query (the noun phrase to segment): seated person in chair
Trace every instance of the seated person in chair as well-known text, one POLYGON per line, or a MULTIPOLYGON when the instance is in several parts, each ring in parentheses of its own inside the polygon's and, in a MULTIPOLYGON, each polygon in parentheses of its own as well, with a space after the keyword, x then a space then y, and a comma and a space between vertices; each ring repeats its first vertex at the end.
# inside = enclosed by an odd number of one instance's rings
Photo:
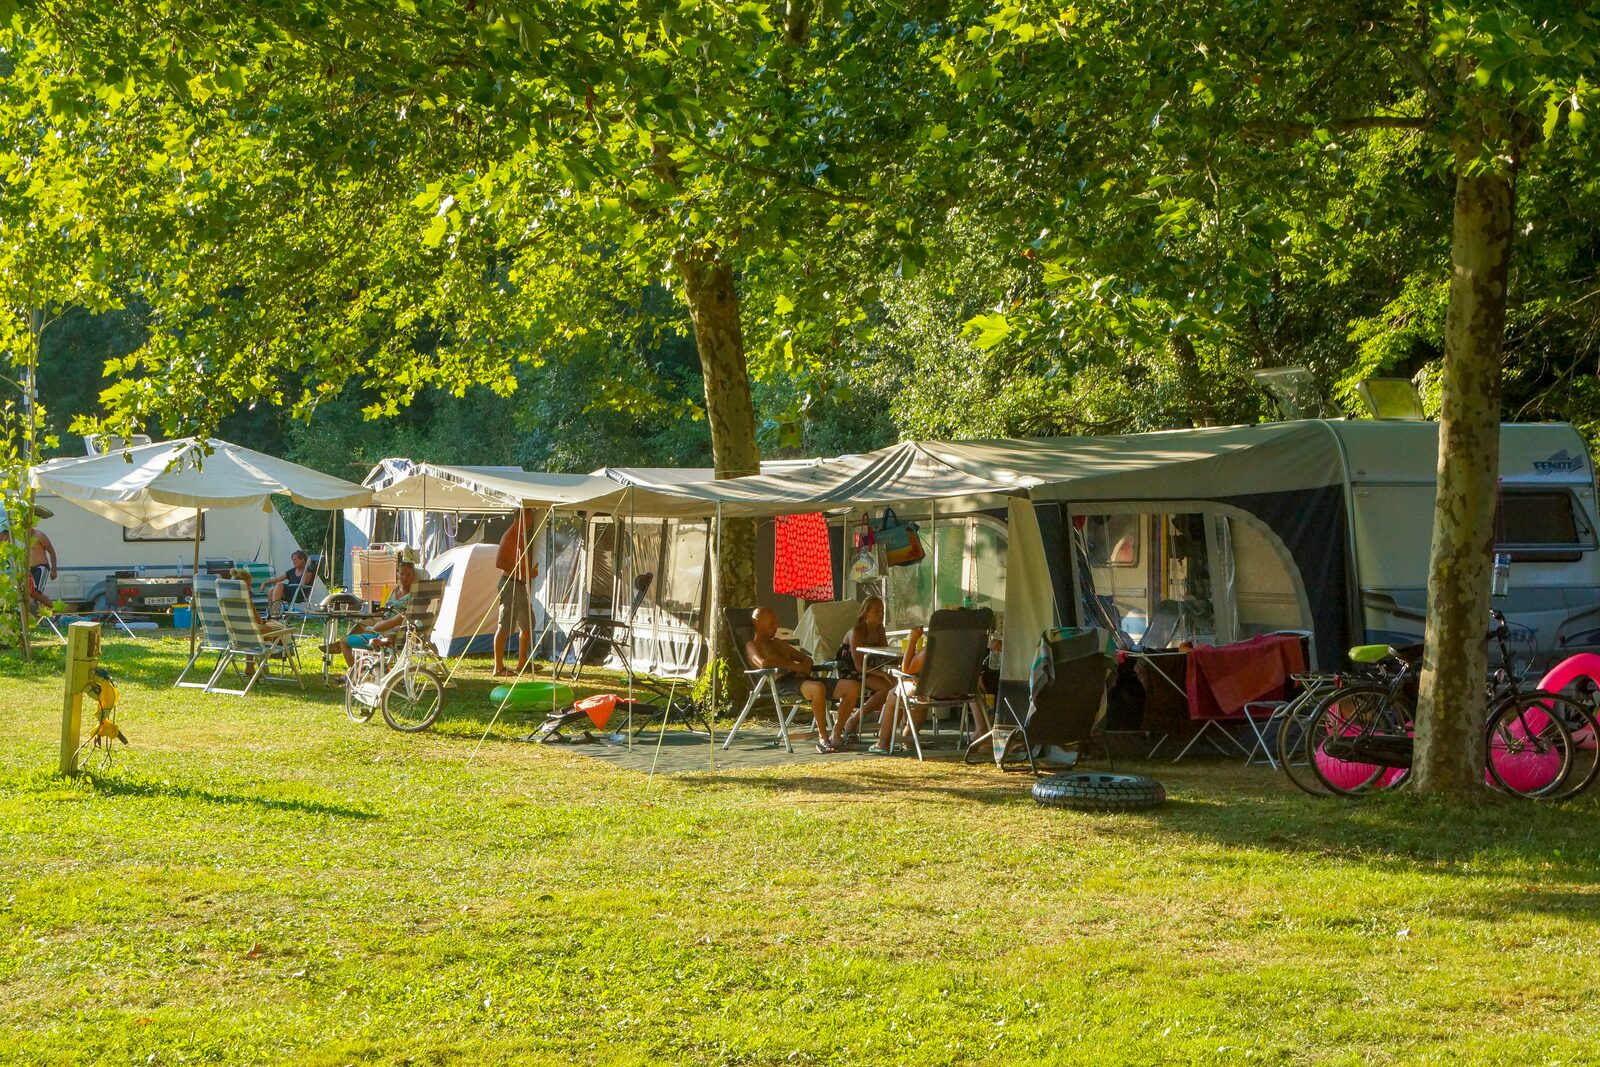
POLYGON ((291 568, 282 575, 264 583, 263 589, 268 592, 268 614, 272 615, 277 604, 283 601, 291 605, 310 597, 316 573, 309 567, 307 554, 301 550, 295 550, 291 555, 291 568))
POLYGON ((391 593, 384 606, 388 613, 385 618, 371 625, 357 623, 346 637, 334 640, 324 647, 325 652, 342 654, 348 668, 354 664, 353 650, 387 644, 393 631, 402 627, 404 623, 403 613, 409 605, 412 588, 418 577, 416 565, 410 562, 401 562, 397 570, 398 585, 391 593))
MULTIPOLYGON (((289 626, 280 619, 271 618, 263 619, 250 596, 252 582, 250 571, 243 569, 236 569, 230 573, 229 578, 242 582, 245 588, 245 596, 252 615, 260 627, 263 640, 267 643, 287 648, 293 642, 293 635, 289 626)), ((256 658, 252 656, 247 658, 249 662, 254 663, 256 658)))
POLYGON ((746 645, 745 652, 748 662, 755 668, 778 668, 781 672, 775 680, 780 697, 787 699, 804 699, 810 703, 817 731, 818 752, 829 753, 840 750, 843 725, 849 719, 861 690, 860 683, 853 680, 818 677, 812 674, 814 666, 809 656, 776 637, 777 616, 770 608, 756 608, 752 614, 755 635, 746 645), (839 711, 831 734, 827 725, 827 700, 835 696, 839 701, 839 711))
MULTIPOLYGON (((890 743, 901 707, 909 707, 910 730, 921 731, 926 713, 910 703, 915 685, 914 678, 902 680, 888 692, 876 743, 869 747, 868 752, 875 755, 891 755, 890 743)), ((902 675, 919 676, 924 663, 925 651, 921 646, 925 628, 918 626, 911 629, 906 640, 900 668, 902 675)), ((989 727, 984 714, 975 711, 975 722, 980 734, 986 733, 989 727)), ((991 638, 989 646, 991 652, 999 652, 999 642, 991 638)), ((980 677, 980 687, 987 689, 985 681, 980 677)))
POLYGON ((862 601, 857 619, 845 636, 836 654, 839 677, 860 682, 867 695, 859 711, 845 727, 846 734, 853 732, 856 725, 882 708, 893 687, 893 680, 885 670, 879 668, 864 672, 865 657, 859 650, 864 647, 883 647, 888 639, 884 624, 885 606, 882 597, 870 596, 862 601))

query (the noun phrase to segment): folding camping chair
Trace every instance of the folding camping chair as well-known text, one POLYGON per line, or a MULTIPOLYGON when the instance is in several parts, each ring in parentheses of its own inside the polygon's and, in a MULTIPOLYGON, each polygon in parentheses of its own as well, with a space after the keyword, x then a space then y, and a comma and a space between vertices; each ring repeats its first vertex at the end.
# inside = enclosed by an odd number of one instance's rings
POLYGON ((751 683, 750 694, 725 739, 722 748, 727 750, 755 706, 765 697, 770 700, 776 719, 780 743, 787 752, 794 752, 789 735, 789 728, 799 709, 808 706, 804 700, 792 700, 786 714, 784 702, 777 689, 777 679, 783 672, 778 668, 752 668, 745 647, 755 634, 752 618, 753 608, 725 608, 723 616, 742 670, 751 683))
MULTIPOLYGON (((311 601, 312 593, 324 558, 320 555, 309 555, 307 559, 306 571, 312 576, 312 582, 308 583, 303 582, 286 589, 284 596, 278 602, 270 605, 269 617, 281 617, 293 614, 303 616, 311 601)), ((305 621, 302 617, 302 634, 305 621)))
POLYGON ((193 590, 193 606, 200 632, 195 651, 174 683, 174 687, 206 689, 210 681, 185 681, 184 679, 203 654, 217 653, 219 664, 231 647, 230 635, 221 613, 217 598, 216 577, 202 574, 195 579, 193 590))
POLYGON ((1020 736, 1022 754, 1033 774, 1039 774, 1037 756, 1050 746, 1081 751, 1105 719, 1108 691, 1117 669, 1114 638, 1106 631, 1093 628, 1059 628, 1044 631, 1033 668, 1026 712, 1019 715, 1009 698, 996 707, 992 740, 995 765, 1004 771, 1007 759, 1014 758, 1010 741, 1020 736))
POLYGON ((252 608, 250 595, 243 580, 219 579, 216 583, 217 602, 229 636, 229 648, 221 657, 205 687, 207 692, 246 696, 260 678, 277 682, 295 682, 304 687, 294 636, 286 631, 276 639, 268 639, 252 608), (242 689, 223 689, 216 686, 224 670, 242 659, 246 661, 246 683, 242 689), (280 672, 273 671, 275 663, 284 669, 280 672))
POLYGON ((577 644, 577 654, 573 661, 573 681, 579 680, 583 666, 601 663, 608 652, 616 655, 627 675, 632 677, 634 673, 628 653, 633 637, 633 622, 648 593, 654 578, 653 573, 647 572, 636 576, 633 581, 634 594, 626 621, 607 616, 586 616, 573 626, 561 654, 552 666, 552 679, 561 679, 561 669, 577 644))
MULTIPOLYGON (((433 642, 432 632, 440 613, 447 582, 436 579, 419 579, 414 582, 406 607, 401 613, 406 620, 405 631, 407 641, 415 642, 411 652, 423 665, 438 670, 442 679, 449 677, 450 668, 438 652, 433 642)), ((453 686, 453 681, 445 684, 453 686)))
MULTIPOLYGON (((957 730, 958 744, 969 735, 969 724, 984 717, 984 705, 979 681, 988 652, 989 635, 994 626, 994 614, 990 609, 943 609, 934 613, 926 630, 922 670, 915 676, 892 667, 889 672, 899 680, 900 694, 894 701, 894 721, 890 729, 890 751, 892 755, 903 717, 909 726, 912 708, 932 713, 953 708, 961 709, 957 730)), ((909 732, 912 746, 919 760, 924 758, 918 731, 913 727, 909 732)))

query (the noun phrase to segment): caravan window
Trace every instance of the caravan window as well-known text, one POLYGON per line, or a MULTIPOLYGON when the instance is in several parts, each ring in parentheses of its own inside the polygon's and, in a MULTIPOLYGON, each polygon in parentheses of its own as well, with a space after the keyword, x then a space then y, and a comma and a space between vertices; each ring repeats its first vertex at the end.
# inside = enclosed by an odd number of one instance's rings
POLYGON ((1541 490, 1525 491, 1509 490, 1502 495, 1496 514, 1496 547, 1511 551, 1513 559, 1553 561, 1576 561, 1581 551, 1595 547, 1595 533, 1583 519, 1576 500, 1568 490, 1541 490))
POLYGON ((1091 567, 1136 567, 1140 561, 1140 515, 1099 515, 1084 517, 1083 529, 1086 549, 1091 567))
POLYGON ((924 517, 916 517, 926 557, 916 565, 890 568, 884 585, 889 624, 894 629, 926 624, 935 609, 958 606, 970 595, 976 607, 987 607, 999 614, 1004 612, 1005 593, 1007 534, 1004 524, 986 516, 959 516, 934 520, 924 517))
POLYGON ((1218 642, 1219 624, 1213 593, 1213 563, 1215 531, 1208 528, 1207 516, 1195 513, 1075 515, 1073 525, 1084 617, 1095 624, 1122 631, 1136 644, 1170 648, 1183 641, 1218 642))

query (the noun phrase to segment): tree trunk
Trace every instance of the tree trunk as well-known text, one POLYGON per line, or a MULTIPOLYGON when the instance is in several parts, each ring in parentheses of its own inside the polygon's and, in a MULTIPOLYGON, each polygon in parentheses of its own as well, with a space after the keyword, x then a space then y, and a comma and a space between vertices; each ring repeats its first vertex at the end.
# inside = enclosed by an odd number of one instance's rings
MULTIPOLYGON (((707 417, 710 427, 716 478, 730 478, 759 473, 760 457, 740 317, 740 301, 732 269, 713 251, 701 248, 682 252, 676 258, 692 323, 703 376, 707 417)), ((724 605, 754 605, 756 598, 755 548, 757 526, 752 519, 724 520, 718 540, 720 550, 712 614, 711 656, 738 665, 721 618, 724 605)), ((736 670, 730 672, 730 695, 742 700, 744 676, 736 670)))
POLYGON ((30 555, 34 532, 38 519, 34 512, 34 492, 31 486, 31 471, 37 460, 38 417, 37 372, 40 337, 45 325, 44 310, 35 308, 29 311, 28 347, 24 372, 23 409, 24 471, 20 493, 22 522, 17 534, 22 554, 22 581, 19 598, 20 618, 19 647, 25 662, 33 662, 33 651, 31 641, 32 613, 30 555))
POLYGON ((1197 352, 1190 338, 1185 335, 1175 333, 1169 337, 1169 348, 1174 359, 1180 383, 1184 394, 1187 417, 1191 426, 1211 426, 1217 423, 1216 415, 1205 388, 1204 377, 1197 352))
POLYGON ((1495 509, 1498 485, 1501 361, 1515 205, 1511 175, 1474 168, 1479 147, 1458 151, 1458 175, 1453 217, 1452 272, 1445 332, 1445 371, 1440 422, 1437 498, 1432 537, 1425 652, 1416 729, 1414 777, 1418 792, 1461 799, 1480 795, 1484 789, 1487 651, 1495 509))

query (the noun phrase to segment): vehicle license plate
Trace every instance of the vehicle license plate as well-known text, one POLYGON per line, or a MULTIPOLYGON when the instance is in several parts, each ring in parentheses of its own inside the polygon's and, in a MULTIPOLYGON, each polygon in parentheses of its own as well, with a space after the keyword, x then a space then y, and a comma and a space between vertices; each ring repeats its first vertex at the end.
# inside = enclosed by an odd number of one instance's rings
POLYGON ((143 597, 145 603, 152 606, 160 606, 173 605, 178 602, 178 598, 174 596, 143 597))

